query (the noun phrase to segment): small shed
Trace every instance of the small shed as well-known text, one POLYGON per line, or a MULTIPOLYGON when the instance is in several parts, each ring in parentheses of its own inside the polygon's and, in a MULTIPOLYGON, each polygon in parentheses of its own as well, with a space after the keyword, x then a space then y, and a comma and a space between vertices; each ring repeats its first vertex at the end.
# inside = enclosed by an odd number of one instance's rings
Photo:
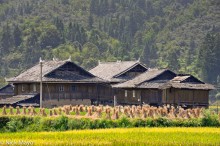
POLYGON ((180 74, 173 79, 160 87, 161 90, 163 90, 163 99, 164 103, 168 104, 172 104, 185 106, 192 107, 208 107, 209 103, 209 91, 215 89, 213 85, 209 84, 203 82, 191 75, 188 75, 180 74))
POLYGON ((203 82, 191 75, 187 75, 181 74, 177 75, 173 72, 169 70, 165 69, 159 70, 161 69, 149 69, 149 70, 133 79, 123 83, 113 85, 113 89, 114 88, 118 89, 117 95, 118 103, 125 104, 144 104, 142 103, 159 106, 166 104, 171 104, 176 106, 179 105, 187 107, 207 107, 209 103, 209 91, 215 88, 214 86, 203 82))

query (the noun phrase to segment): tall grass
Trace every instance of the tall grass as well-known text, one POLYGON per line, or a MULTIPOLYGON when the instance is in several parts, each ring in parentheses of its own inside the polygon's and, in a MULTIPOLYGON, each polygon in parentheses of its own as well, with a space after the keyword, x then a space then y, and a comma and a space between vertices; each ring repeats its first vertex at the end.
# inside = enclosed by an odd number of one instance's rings
POLYGON ((219 137, 220 133, 220 128, 126 128, 120 129, 109 129, 101 130, 103 129, 95 130, 85 130, 61 132, 37 132, 29 133, 31 132, 11 133, 0 133, 0 143, 5 144, 3 143, 13 141, 14 143, 22 141, 24 142, 28 142, 34 145, 48 145, 52 146, 57 145, 166 145, 164 146, 183 145, 192 146, 197 145, 201 146, 206 145, 216 145, 216 146, 220 145, 220 141, 219 137))

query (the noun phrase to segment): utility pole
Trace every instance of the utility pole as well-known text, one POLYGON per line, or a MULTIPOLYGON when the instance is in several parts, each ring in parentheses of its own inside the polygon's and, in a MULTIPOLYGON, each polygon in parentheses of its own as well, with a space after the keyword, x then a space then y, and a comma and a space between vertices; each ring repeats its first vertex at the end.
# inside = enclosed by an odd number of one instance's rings
POLYGON ((41 58, 40 59, 39 61, 40 65, 40 108, 42 108, 42 72, 43 62, 41 58))
POLYGON ((117 103, 117 98, 115 94, 114 96, 114 107, 116 107, 117 103))

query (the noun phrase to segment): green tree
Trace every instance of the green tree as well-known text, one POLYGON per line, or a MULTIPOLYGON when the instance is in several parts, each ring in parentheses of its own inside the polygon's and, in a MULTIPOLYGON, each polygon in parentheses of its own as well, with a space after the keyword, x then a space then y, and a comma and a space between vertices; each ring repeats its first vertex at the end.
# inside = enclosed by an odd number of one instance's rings
POLYGON ((11 51, 13 46, 13 38, 11 32, 11 27, 10 29, 9 24, 7 24, 7 25, 3 27, 3 29, 1 41, 1 45, 4 50, 5 53, 11 51))
POLYGON ((16 47, 20 46, 20 45, 22 42, 22 31, 17 24, 14 29, 13 34, 14 42, 16 47))
POLYGON ((220 53, 220 47, 219 43, 220 39, 219 34, 215 34, 214 32, 209 32, 204 39, 204 41, 199 51, 198 62, 199 60, 199 66, 201 69, 201 74, 204 80, 212 83, 216 83, 217 76, 220 74, 220 67, 219 65, 220 61, 219 57, 220 53))

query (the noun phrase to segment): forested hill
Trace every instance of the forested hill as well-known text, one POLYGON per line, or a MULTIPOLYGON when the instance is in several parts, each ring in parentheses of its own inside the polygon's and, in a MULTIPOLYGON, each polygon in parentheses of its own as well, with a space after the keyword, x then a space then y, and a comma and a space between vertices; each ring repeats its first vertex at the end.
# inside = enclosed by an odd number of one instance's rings
POLYGON ((51 59, 54 57, 62 59, 67 59, 71 55, 73 61, 82 66, 88 69, 95 66, 99 60, 104 61, 127 60, 135 60, 139 59, 150 67, 169 68, 179 73, 190 73, 206 81, 214 83, 220 82, 220 44, 220 0, 0 0, 0 75, 2 78, 16 75, 23 70, 37 63, 40 56, 44 59, 51 59))

